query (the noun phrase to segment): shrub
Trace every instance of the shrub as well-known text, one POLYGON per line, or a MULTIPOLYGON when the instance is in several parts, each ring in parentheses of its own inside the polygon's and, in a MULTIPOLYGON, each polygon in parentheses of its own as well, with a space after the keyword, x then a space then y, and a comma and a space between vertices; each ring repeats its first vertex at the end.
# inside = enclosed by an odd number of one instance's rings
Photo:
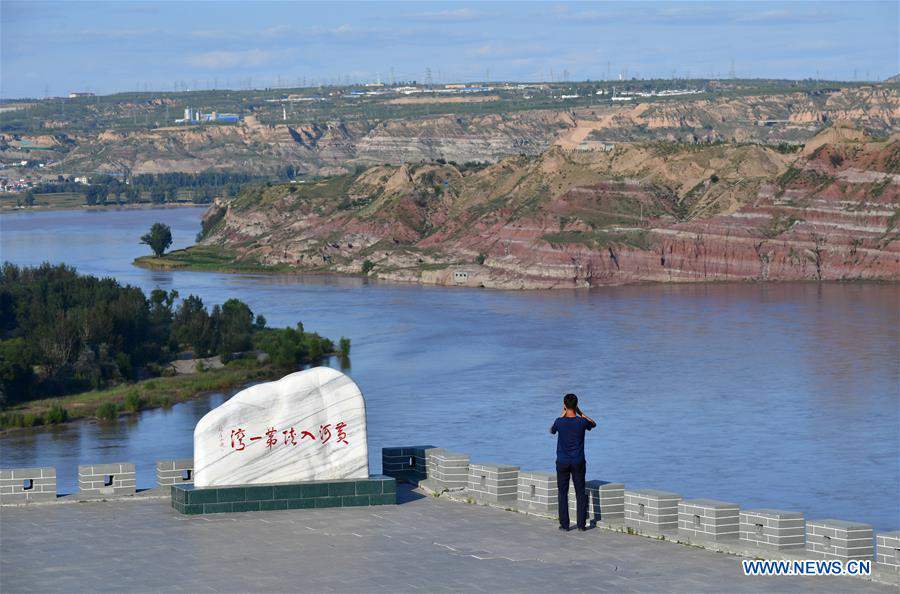
POLYGON ((143 405, 143 401, 137 389, 132 389, 124 396, 124 406, 127 411, 134 413, 139 411, 143 405))
POLYGON ((475 260, 476 264, 481 265, 485 264, 484 263, 486 258, 486 254, 482 253, 481 253, 477 255, 475 260))
POLYGON ((117 419, 119 410, 118 404, 114 402, 105 402, 98 406, 95 412, 95 417, 101 420, 112 421, 117 419))
POLYGON ((44 419, 47 424, 59 424, 68 420, 68 412, 58 401, 54 401, 51 405, 48 411, 44 414, 44 419))
POLYGON ((349 356, 350 351, 351 343, 350 339, 345 337, 341 337, 339 341, 339 349, 341 357, 345 357, 349 356))
POLYGON ((374 264, 371 260, 366 259, 363 263, 362 266, 362 272, 363 274, 367 274, 373 269, 375 265, 374 264))

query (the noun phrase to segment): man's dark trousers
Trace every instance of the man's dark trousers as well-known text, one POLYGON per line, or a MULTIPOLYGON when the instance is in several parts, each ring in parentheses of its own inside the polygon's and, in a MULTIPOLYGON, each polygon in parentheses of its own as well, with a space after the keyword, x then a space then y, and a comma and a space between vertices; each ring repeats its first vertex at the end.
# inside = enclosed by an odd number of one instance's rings
POLYGON ((562 527, 568 528, 570 523, 569 513, 568 496, 570 477, 574 485, 577 511, 577 528, 586 528, 587 510, 587 497, 585 489, 586 462, 574 463, 564 463, 557 461, 556 468, 558 491, 558 516, 562 527))

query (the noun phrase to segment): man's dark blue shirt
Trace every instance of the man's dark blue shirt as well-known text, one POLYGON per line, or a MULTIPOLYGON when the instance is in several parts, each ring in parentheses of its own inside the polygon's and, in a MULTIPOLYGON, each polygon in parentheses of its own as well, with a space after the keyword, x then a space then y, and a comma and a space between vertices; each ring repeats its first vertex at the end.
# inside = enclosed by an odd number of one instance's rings
POLYGON ((585 431, 589 431, 597 425, 582 417, 559 417, 554 422, 550 430, 553 435, 558 433, 557 454, 557 462, 568 464, 579 464, 585 461, 584 446, 585 431))

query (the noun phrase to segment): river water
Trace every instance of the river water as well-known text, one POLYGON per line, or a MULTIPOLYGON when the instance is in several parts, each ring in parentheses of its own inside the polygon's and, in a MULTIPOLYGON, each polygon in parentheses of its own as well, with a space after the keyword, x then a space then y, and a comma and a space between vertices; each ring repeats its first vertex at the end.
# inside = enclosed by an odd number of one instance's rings
MULTIPOLYGON (((382 446, 432 444, 472 454, 472 460, 509 463, 536 470, 552 470, 556 440, 547 431, 566 391, 578 393, 584 410, 600 424, 587 438, 588 477, 736 502, 745 507, 771 507, 804 511, 810 518, 832 517, 867 522, 887 531, 900 526, 900 286, 879 284, 730 284, 675 286, 653 285, 547 292, 510 292, 379 283, 354 278, 149 271, 131 266, 133 258, 148 251, 137 239, 156 220, 171 225, 177 248, 193 243, 202 210, 186 209, 21 213, 0 216, 0 259, 27 266, 45 261, 70 263, 81 272, 114 277, 147 290, 157 287, 200 295, 208 305, 239 297, 274 325, 292 325, 300 319, 307 328, 335 338, 352 337, 351 374, 366 395, 371 469, 378 472, 382 446)), ((56 465, 62 492, 75 490, 77 463, 131 461, 138 464, 138 487, 154 486, 154 460, 192 456, 192 427, 201 416, 227 396, 218 394, 111 423, 77 422, 62 427, 10 432, 0 438, 2 467, 56 465)))

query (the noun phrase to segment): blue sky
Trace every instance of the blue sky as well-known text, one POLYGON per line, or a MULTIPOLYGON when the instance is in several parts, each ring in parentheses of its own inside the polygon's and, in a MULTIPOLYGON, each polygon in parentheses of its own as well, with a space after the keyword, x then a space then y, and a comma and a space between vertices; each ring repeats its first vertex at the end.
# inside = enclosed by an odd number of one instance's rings
POLYGON ((348 3, 254 2, 25 2, 0 0, 0 80, 2 97, 60 95, 76 89, 107 93, 129 90, 222 87, 236 88, 343 81, 403 80, 424 80, 429 68, 435 83, 468 80, 560 80, 567 72, 569 80, 600 79, 626 72, 628 77, 726 76, 732 65, 739 77, 863 79, 881 79, 898 73, 898 2, 479 2, 473 3, 377 2, 348 3))

